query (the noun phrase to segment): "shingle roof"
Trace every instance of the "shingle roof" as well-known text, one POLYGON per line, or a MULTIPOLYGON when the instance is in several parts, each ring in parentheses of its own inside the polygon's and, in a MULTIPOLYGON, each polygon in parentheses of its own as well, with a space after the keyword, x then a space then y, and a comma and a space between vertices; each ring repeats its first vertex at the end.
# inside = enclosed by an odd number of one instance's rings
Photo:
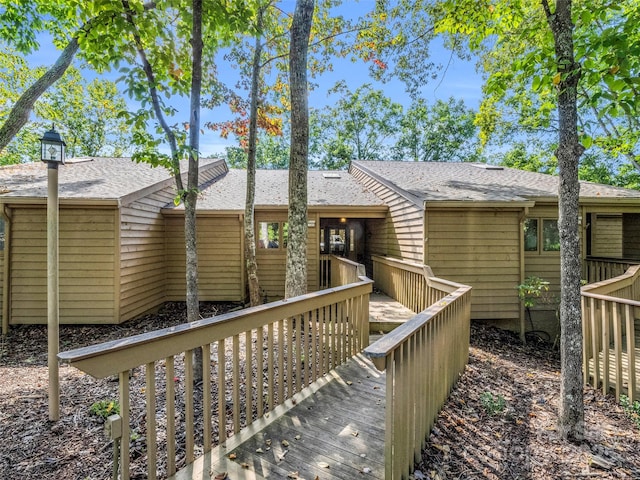
MULTIPOLYGON (((308 171, 308 203, 309 207, 324 206, 342 206, 359 207, 384 206, 383 202, 373 193, 367 189, 346 172, 336 172, 308 171)), ((246 171, 231 169, 227 174, 204 191, 198 201, 198 210, 244 210, 246 186, 246 171)), ((256 175, 256 189, 255 206, 288 206, 288 170, 257 170, 256 175)))
MULTIPOLYGON (((128 158, 91 157, 84 159, 71 159, 58 168, 59 186, 59 199, 68 199, 116 200, 172 178, 167 170, 161 167, 154 168, 144 163, 137 163, 128 158)), ((0 167, 0 198, 8 197, 15 198, 47 198, 47 165, 41 161, 32 163, 0 167)), ((201 166, 215 160, 209 159, 201 159, 201 166)))
MULTIPOLYGON (((556 198, 558 193, 558 177, 550 175, 507 168, 498 168, 481 164, 453 162, 404 162, 358 161, 354 165, 374 174, 393 188, 406 193, 408 197, 420 202, 461 201, 515 202, 545 198, 556 198)), ((640 191, 581 181, 580 198, 585 199, 589 198, 630 199, 640 200, 640 191)))

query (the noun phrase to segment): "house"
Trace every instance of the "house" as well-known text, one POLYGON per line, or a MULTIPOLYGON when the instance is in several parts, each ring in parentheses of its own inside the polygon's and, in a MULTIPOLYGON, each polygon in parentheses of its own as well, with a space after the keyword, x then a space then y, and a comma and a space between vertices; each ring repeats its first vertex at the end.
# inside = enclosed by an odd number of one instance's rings
MULTIPOLYGON (((327 285, 330 254, 338 254, 365 264, 371 275, 373 255, 387 256, 430 265, 435 275, 474 286, 472 317, 517 329, 524 314, 515 287, 533 274, 550 281, 553 295, 559 289, 559 258, 557 225, 557 177, 480 164, 460 163, 359 162, 353 162, 348 172, 308 171, 308 289, 314 291, 327 285)), ((88 158, 71 160, 60 168, 60 322, 65 323, 119 323, 154 309, 166 301, 185 299, 184 207, 174 205, 175 182, 166 171, 126 159, 88 158)), ((3 329, 15 324, 46 323, 46 164, 28 164, 0 168, 0 209, 3 218, 4 240, 0 257, 3 329)), ((246 297, 243 236, 246 171, 229 169, 222 160, 202 159, 200 167, 200 196, 198 203, 199 294, 202 301, 244 301, 246 297)), ((580 205, 582 256, 585 262, 593 258, 640 260, 640 191, 582 182, 580 205)), ((283 297, 287 233, 288 171, 264 170, 257 171, 255 211, 259 276, 265 298, 271 300, 283 297)))

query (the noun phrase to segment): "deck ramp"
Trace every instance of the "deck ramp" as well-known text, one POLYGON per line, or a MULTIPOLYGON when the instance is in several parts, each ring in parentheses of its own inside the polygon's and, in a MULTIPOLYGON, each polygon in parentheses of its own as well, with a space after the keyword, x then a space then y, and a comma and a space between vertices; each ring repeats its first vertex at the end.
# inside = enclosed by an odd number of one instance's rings
POLYGON ((363 355, 356 355, 345 364, 338 367, 259 420, 172 477, 176 480, 209 480, 226 471, 230 480, 297 479, 313 480, 317 477, 323 480, 352 479, 366 474, 366 478, 383 480, 384 476, 385 375, 377 370, 363 355))

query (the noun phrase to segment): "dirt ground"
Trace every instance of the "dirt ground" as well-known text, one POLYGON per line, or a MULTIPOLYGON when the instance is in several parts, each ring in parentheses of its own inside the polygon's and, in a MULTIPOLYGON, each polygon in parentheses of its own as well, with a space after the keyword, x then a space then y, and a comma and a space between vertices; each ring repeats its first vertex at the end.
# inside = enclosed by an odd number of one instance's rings
MULTIPOLYGON (((514 335, 491 328, 473 326, 469 365, 439 417, 414 475, 415 479, 491 479, 640 478, 640 431, 611 396, 605 397, 591 389, 585 390, 586 433, 584 442, 579 445, 564 443, 559 437, 555 428, 559 385, 559 355, 544 344, 522 346, 514 335)), ((48 422, 46 328, 42 326, 13 327, 8 336, 0 339, 0 479, 111 479, 112 445, 104 436, 102 420, 90 412, 90 406, 97 401, 117 398, 117 383, 108 379, 97 381, 68 366, 61 366, 61 421, 48 422)), ((185 321, 183 304, 168 304, 161 312, 118 326, 80 327, 61 327, 60 348, 65 350, 178 324, 185 321)), ((204 317, 225 310, 222 306, 208 305, 203 308, 204 317)))

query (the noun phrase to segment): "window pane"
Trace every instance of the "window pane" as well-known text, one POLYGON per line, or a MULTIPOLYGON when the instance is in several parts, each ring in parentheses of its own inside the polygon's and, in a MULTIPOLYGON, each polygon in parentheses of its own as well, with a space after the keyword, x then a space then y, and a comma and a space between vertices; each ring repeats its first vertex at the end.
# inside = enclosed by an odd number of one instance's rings
POLYGON ((556 220, 543 220, 543 251, 560 251, 560 242, 558 229, 556 220))
POLYGON ((275 222, 259 222, 258 227, 258 248, 267 248, 265 249, 274 248, 279 248, 279 223, 275 222))
POLYGON ((538 223, 537 219, 525 219, 524 226, 524 247, 525 251, 538 251, 538 223))

